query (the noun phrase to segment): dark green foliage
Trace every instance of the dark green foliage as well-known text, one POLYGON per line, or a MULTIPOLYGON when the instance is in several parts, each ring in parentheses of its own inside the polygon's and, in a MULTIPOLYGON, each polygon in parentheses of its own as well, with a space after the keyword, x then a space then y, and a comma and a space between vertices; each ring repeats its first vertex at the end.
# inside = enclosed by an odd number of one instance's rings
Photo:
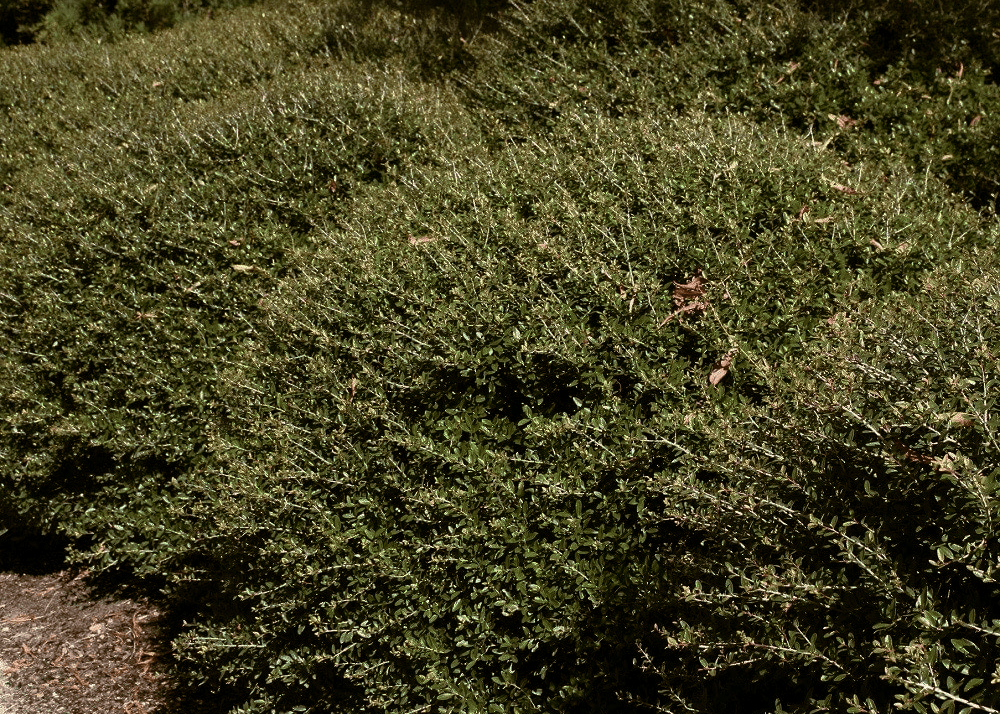
MULTIPOLYGON (((647 664, 661 672, 674 700, 699 699, 714 711, 736 698, 753 697, 762 676, 772 680, 772 690, 791 693, 781 705, 805 711, 820 704, 837 710, 885 711, 894 705, 924 711, 967 704, 996 708, 995 668, 1000 614, 997 583, 997 463, 992 456, 996 397, 990 375, 997 369, 996 321, 989 317, 998 297, 996 267, 973 260, 946 264, 929 275, 924 291, 886 307, 868 301, 850 314, 838 314, 810 350, 809 360, 790 368, 759 365, 774 397, 739 424, 721 418, 713 428, 718 450, 714 478, 664 483, 673 507, 666 517, 704 535, 711 547, 696 556, 703 570, 698 583, 685 589, 686 607, 647 651, 647 664)), ((695 458, 689 467, 694 474, 704 461, 695 458)))
POLYGON ((709 107, 715 112, 745 112, 761 121, 780 121, 844 154, 851 161, 874 152, 903 153, 917 172, 938 174, 982 208, 995 204, 996 119, 990 109, 998 100, 995 69, 1000 63, 1000 43, 995 32, 1000 16, 994 3, 948 5, 933 3, 837 4, 818 13, 787 4, 777 6, 716 1, 693 4, 669 2, 585 3, 552 1, 533 3, 527 11, 506 13, 503 37, 482 44, 476 78, 467 85, 475 104, 491 112, 501 126, 523 125, 527 132, 543 130, 569 111, 641 116, 666 106, 678 112, 709 107), (906 42, 885 43, 878 37, 882 27, 893 28, 906 42))
MULTIPOLYGON (((238 90, 240 75, 218 78, 210 56, 189 64, 181 53, 170 68, 174 86, 153 87, 148 121, 45 136, 32 129, 29 111, 11 112, 12 135, 22 129, 42 147, 56 147, 59 164, 41 162, 12 172, 2 215, 8 232, 2 268, 7 292, 3 330, 10 377, 25 385, 9 395, 12 463, 21 464, 14 482, 25 497, 33 490, 44 496, 45 523, 74 524, 73 532, 84 532, 128 501, 143 502, 136 493, 148 488, 151 501, 183 496, 183 480, 206 455, 213 426, 228 417, 215 398, 217 371, 250 332, 260 290, 284 274, 284 257, 320 221, 329 220, 356 185, 381 180, 393 172, 405 147, 423 143, 415 120, 331 85, 329 72, 298 76, 295 90, 278 84, 269 91, 258 75, 253 92, 238 90), (229 89, 226 105, 184 100, 229 89), (27 455, 46 454, 39 462, 27 455)), ((96 120, 91 88, 64 87, 65 94, 90 99, 90 107, 75 106, 80 123, 96 120)), ((124 77, 119 86, 99 81, 110 97, 97 100, 132 108, 124 77)), ((272 27, 256 38, 252 25, 235 44, 250 49, 279 35, 272 27)), ((154 573, 148 543, 143 542, 131 563, 154 573)), ((182 536, 163 523, 152 541, 161 545, 182 536)), ((85 47, 63 54, 80 65, 93 60, 85 47)), ((240 69, 270 72, 265 54, 240 69)), ((16 498, 23 507, 38 508, 35 498, 16 498)), ((108 564, 119 562, 121 552, 107 554, 108 564)), ((133 64, 132 72, 154 71, 133 64)), ((10 154, 15 166, 24 153, 10 154)), ((10 87, 12 106, 20 99, 10 87)))
POLYGON ((1000 38, 994 30, 1000 20, 1000 8, 988 0, 960 0, 946 4, 919 0, 892 0, 876 3, 860 3, 853 0, 806 0, 798 4, 804 9, 816 12, 826 20, 864 17, 863 34, 860 38, 863 54, 875 62, 876 71, 881 72, 893 65, 908 64, 918 73, 924 73, 927 79, 933 78, 935 68, 964 64, 980 63, 995 76, 1000 68, 1000 38))
MULTIPOLYGON (((161 594, 187 622, 174 641, 181 675, 235 702, 233 712, 426 711, 992 711, 997 703, 997 361, 996 88, 992 6, 907 4, 675 2, 394 3, 275 1, 108 44, 86 39, 0 52, 0 237, 0 529, 67 539, 74 563, 161 594)), ((118 4, 114 13, 145 12, 152 4, 118 4)))
MULTIPOLYGON (((758 133, 737 121, 687 121, 682 125, 636 122, 594 123, 592 136, 572 126, 527 148, 509 148, 486 166, 480 157, 417 173, 356 203, 351 218, 317 254, 303 253, 301 267, 268 304, 268 328, 227 378, 236 401, 261 411, 247 423, 267 426, 228 432, 227 472, 212 476, 216 497, 206 512, 219 536, 208 552, 239 554, 240 567, 224 578, 243 612, 239 627, 207 627, 185 639, 185 651, 209 655, 220 638, 227 643, 225 666, 231 682, 261 693, 259 706, 286 710, 297 701, 303 662, 320 660, 335 691, 363 689, 370 704, 417 707, 446 700, 443 710, 531 709, 604 711, 619 705, 623 686, 636 707, 677 698, 711 712, 727 701, 795 704, 823 699, 824 660, 806 650, 740 677, 709 668, 697 677, 706 692, 689 691, 687 670, 655 658, 659 630, 709 648, 686 629, 695 579, 714 584, 734 568, 762 577, 733 552, 759 540, 770 558, 813 558, 800 580, 808 591, 830 578, 856 600, 814 604, 814 627, 832 622, 855 638, 877 624, 842 612, 868 603, 847 584, 858 576, 850 565, 837 566, 844 541, 774 529, 786 509, 811 524, 809 502, 772 505, 729 477, 736 449, 727 421, 742 425, 759 410, 778 420, 773 400, 793 392, 760 366, 780 364, 782 372, 813 361, 802 352, 820 325, 907 287, 915 265, 930 267, 953 249, 923 207, 927 195, 901 177, 857 186, 868 198, 845 198, 839 189, 817 211, 831 216, 848 200, 855 225, 884 222, 884 201, 907 206, 914 252, 887 223, 876 229, 897 236, 878 247, 857 243, 831 223, 799 222, 794 186, 821 193, 816 177, 844 170, 834 160, 792 137, 758 133), (701 269, 707 280, 703 308, 679 312, 676 287, 701 269), (693 517, 704 482, 741 500, 723 516, 709 503, 702 522, 693 517), (740 359, 721 391, 707 385, 714 365, 728 351, 740 359), (764 195, 781 219, 753 211, 764 195), (758 164, 751 147, 769 145, 769 158, 758 164), (651 659, 645 671, 629 661, 642 652, 651 659)), ((876 696, 885 708, 903 688, 880 683, 886 659, 854 663, 853 645, 842 644, 854 678, 839 691, 838 704, 876 696)), ((741 611, 721 606, 703 615, 719 621, 718 646, 726 651, 741 611)), ((781 625, 763 627, 761 649, 784 647, 789 636, 781 625)), ((971 230, 978 219, 953 205, 950 230, 971 230)), ((831 472, 838 506, 857 484, 831 472)), ((927 560, 919 550, 895 561, 913 568, 927 560)), ((900 514, 890 511, 904 541, 909 531, 900 514)), ((830 488, 820 480, 808 487, 822 499, 830 488)), ((895 596, 873 584, 878 603, 895 596)))

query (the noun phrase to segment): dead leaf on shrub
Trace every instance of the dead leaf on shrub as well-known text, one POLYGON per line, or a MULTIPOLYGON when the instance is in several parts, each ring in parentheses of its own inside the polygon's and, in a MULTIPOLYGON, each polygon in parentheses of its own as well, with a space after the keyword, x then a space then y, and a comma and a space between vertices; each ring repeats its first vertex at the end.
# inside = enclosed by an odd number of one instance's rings
POLYGON ((948 422, 949 426, 957 428, 963 428, 971 425, 975 423, 975 418, 971 415, 966 413, 958 412, 950 417, 948 422))
POLYGON ((688 283, 674 283, 673 301, 676 308, 674 312, 661 321, 658 327, 663 327, 673 318, 686 313, 698 313, 704 311, 708 306, 708 301, 703 299, 706 293, 705 286, 706 282, 699 271, 688 283))
POLYGON ((860 195, 863 193, 851 187, 840 184, 834 183, 831 184, 833 188, 849 195, 860 195))
POLYGON ((842 129, 850 129, 857 125, 859 121, 846 115, 837 115, 829 114, 828 117, 832 120, 836 121, 837 125, 842 129))
POLYGON ((934 464, 935 458, 929 455, 916 450, 898 439, 892 439, 890 442, 897 452, 901 454, 903 460, 911 463, 920 464, 934 464))
POLYGON ((705 282, 700 272, 688 282, 683 284, 675 282, 674 299, 675 304, 679 307, 689 300, 703 297, 705 293, 704 286, 705 282))
POLYGON ((717 363, 715 368, 709 376, 709 381, 711 385, 716 386, 722 381, 729 372, 733 359, 733 352, 728 353, 717 363))

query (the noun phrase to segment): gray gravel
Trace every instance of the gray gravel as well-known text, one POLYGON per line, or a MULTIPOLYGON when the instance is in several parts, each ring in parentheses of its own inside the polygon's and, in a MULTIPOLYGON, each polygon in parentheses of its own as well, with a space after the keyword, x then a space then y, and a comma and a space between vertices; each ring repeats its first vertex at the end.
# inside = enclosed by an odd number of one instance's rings
POLYGON ((15 714, 17 710, 14 705, 13 698, 10 690, 7 685, 6 676, 4 673, 8 665, 0 659, 0 714, 15 714))

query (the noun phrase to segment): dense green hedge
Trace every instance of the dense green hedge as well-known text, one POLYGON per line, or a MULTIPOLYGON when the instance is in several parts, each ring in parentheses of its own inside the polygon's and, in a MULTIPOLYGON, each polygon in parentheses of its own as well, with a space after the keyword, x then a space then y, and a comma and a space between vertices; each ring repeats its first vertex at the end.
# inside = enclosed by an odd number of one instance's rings
POLYGON ((643 1, 578 3, 569 0, 530 4, 530 10, 509 13, 506 34, 485 39, 477 56, 477 74, 465 84, 476 105, 489 111, 506 133, 514 125, 527 132, 542 131, 572 109, 615 117, 704 110, 720 114, 741 113, 763 122, 778 122, 837 151, 853 162, 862 157, 902 155, 917 171, 943 177, 953 189, 967 194, 978 207, 994 206, 999 188, 994 168, 998 162, 997 79, 1000 74, 1000 39, 992 28, 1000 26, 1000 8, 994 3, 864 3, 842 2, 771 5, 723 0, 689 3, 643 1))
MULTIPOLYGON (((649 703, 658 683, 632 661, 655 631, 689 638, 691 650, 709 646, 692 634, 695 579, 725 590, 726 569, 776 569, 763 555, 729 564, 758 539, 771 559, 815 559, 814 571, 788 576, 817 601, 807 625, 817 631, 842 614, 810 589, 855 578, 851 563, 837 564, 846 543, 831 537, 784 541, 773 533, 785 507, 809 524, 812 504, 752 502, 724 516, 704 504, 721 497, 758 499, 729 460, 737 455, 736 427, 750 430, 758 412, 781 421, 781 400, 799 392, 777 382, 805 362, 803 343, 835 317, 881 302, 909 282, 914 266, 948 260, 953 233, 975 230, 978 219, 952 204, 947 223, 908 174, 886 177, 861 166, 860 197, 834 189, 816 211, 834 221, 798 221, 796 193, 851 180, 835 158, 798 140, 731 120, 593 122, 589 133, 572 126, 546 140, 509 150, 487 167, 479 159, 412 174, 359 205, 344 230, 330 234, 329 247, 304 253, 296 276, 267 299, 268 328, 226 376, 235 403, 255 405, 258 415, 223 437, 226 471, 209 478, 218 499, 206 510, 219 537, 207 551, 238 556, 239 567, 223 577, 243 604, 237 623, 206 628, 183 641, 281 711, 319 691, 333 700, 351 685, 399 711, 444 699, 458 710, 613 709, 622 690, 649 703), (327 678, 303 692, 304 663, 325 661, 327 678), (676 288, 700 272, 706 294, 687 299, 676 288), (730 374, 715 389, 708 382, 726 353, 733 356, 730 374), (848 227, 866 224, 889 237, 881 247, 848 227), (893 226, 893 205, 911 224, 893 226)), ((768 706, 780 695, 786 707, 875 696, 881 710, 903 686, 881 685, 873 655, 862 662, 853 650, 832 652, 854 678, 836 691, 807 691, 825 672, 799 662, 810 657, 772 655, 777 673, 764 669, 768 706)), ((649 654, 671 688, 683 682, 689 702, 703 697, 710 712, 736 697, 752 702, 763 677, 697 679, 708 693, 689 695, 692 666, 649 654)), ((717 646, 728 654, 726 640, 744 612, 722 595, 717 646)), ((896 567, 926 569, 927 545, 898 556, 896 567)), ((803 488, 847 507, 819 473, 803 488)), ((784 627, 776 625, 759 636, 762 649, 783 645, 784 627)), ((880 603, 896 591, 870 586, 880 603)))
POLYGON ((703 533, 709 547, 694 556, 699 580, 683 585, 683 605, 643 654, 645 665, 661 674, 673 706, 692 701, 724 710, 735 692, 747 696, 746 705, 767 708, 779 688, 783 707, 796 704, 852 711, 886 711, 891 706, 919 711, 988 710, 998 705, 997 532, 996 390, 997 274, 992 255, 946 262, 928 275, 924 290, 887 305, 870 299, 828 321, 803 360, 791 366, 758 361, 754 366, 775 395, 735 423, 725 414, 706 427, 715 445, 713 455, 692 454, 688 465, 697 475, 672 494, 668 522, 703 533))
POLYGON ((69 537, 72 559, 99 577, 160 593, 184 621, 175 641, 179 670, 240 712, 345 711, 996 711, 998 702, 996 322, 1000 282, 995 246, 996 59, 992 5, 923 6, 900 20, 909 4, 669 2, 466 3, 456 15, 436 3, 275 2, 113 43, 77 40, 0 52, 3 142, 0 146, 0 415, 0 538, 42 532, 69 537))

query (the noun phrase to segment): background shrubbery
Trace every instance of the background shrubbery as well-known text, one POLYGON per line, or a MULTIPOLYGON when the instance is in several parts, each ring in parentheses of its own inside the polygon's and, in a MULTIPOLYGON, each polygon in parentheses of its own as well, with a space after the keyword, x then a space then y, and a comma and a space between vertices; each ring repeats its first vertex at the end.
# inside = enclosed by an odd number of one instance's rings
POLYGON ((214 10, 238 7, 242 5, 252 4, 253 0, 6 0, 0 11, 0 45, 24 44, 34 42, 58 43, 68 40, 86 38, 105 40, 116 40, 129 33, 155 31, 174 26, 181 21, 203 15, 211 16, 214 10))
POLYGON ((174 641, 180 670, 241 712, 342 711, 992 711, 998 708, 996 321, 1000 276, 995 256, 998 16, 992 4, 671 2, 389 3, 299 1, 220 10, 154 34, 115 33, 112 46, 74 31, 0 54, 3 142, 0 146, 0 308, 2 315, 0 531, 62 535, 94 577, 160 593, 185 622, 174 641))

